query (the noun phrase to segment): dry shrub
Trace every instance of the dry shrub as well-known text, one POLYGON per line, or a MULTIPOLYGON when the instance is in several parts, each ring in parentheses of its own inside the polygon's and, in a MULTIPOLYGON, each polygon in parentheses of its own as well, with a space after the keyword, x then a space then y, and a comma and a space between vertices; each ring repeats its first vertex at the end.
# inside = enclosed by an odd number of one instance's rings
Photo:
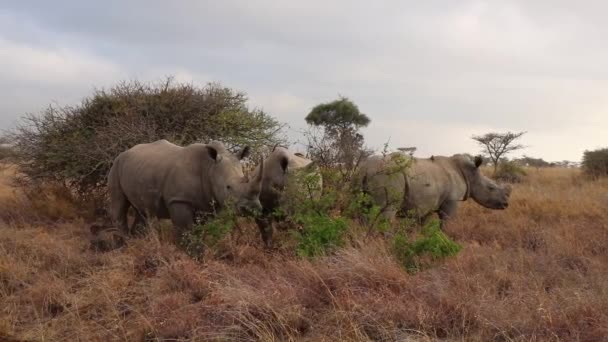
POLYGON ((8 224, 46 224, 72 221, 83 217, 90 218, 94 210, 95 204, 78 200, 73 192, 62 184, 50 182, 44 183, 30 183, 26 185, 20 186, 16 178, 19 174, 15 165, 5 165, 5 168, 1 171, 0 180, 0 220, 8 224))

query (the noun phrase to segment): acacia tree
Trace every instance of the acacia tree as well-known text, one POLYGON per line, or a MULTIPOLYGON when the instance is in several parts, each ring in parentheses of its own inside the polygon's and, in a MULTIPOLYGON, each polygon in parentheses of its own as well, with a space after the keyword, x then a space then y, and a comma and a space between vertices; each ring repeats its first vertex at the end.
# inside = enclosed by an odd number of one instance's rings
POLYGON ((516 133, 512 132, 500 133, 495 133, 493 132, 478 136, 473 136, 472 139, 476 141, 481 145, 483 154, 490 158, 494 168, 494 174, 496 174, 499 161, 509 153, 523 148, 526 146, 514 142, 527 132, 524 131, 516 133))
POLYGON ((368 116, 360 112, 359 107, 346 97, 340 97, 339 99, 326 103, 319 104, 312 109, 305 119, 308 124, 316 128, 323 128, 322 134, 316 134, 314 129, 310 130, 308 135, 309 145, 309 152, 313 158, 319 161, 324 165, 329 166, 339 165, 343 170, 352 170, 357 164, 363 153, 363 135, 359 132, 360 128, 367 126, 370 122, 368 116))

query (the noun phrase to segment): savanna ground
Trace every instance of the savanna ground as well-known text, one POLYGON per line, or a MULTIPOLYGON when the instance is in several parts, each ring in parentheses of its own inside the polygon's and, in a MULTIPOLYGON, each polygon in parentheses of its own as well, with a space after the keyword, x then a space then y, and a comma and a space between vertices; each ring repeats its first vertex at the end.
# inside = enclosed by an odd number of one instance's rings
POLYGON ((240 234, 229 235, 215 253, 207 255, 199 264, 153 231, 144 237, 129 239, 126 247, 101 254, 90 249, 89 223, 80 217, 67 195, 41 191, 28 199, 9 185, 14 169, 3 169, 0 186, 0 340, 24 341, 193 340, 224 340, 228 341, 271 340, 331 341, 344 340, 462 340, 591 341, 608 340, 608 180, 586 181, 576 169, 532 169, 524 182, 514 186, 510 207, 504 211, 486 210, 468 200, 445 232, 463 247, 460 253, 418 273, 408 274, 393 257, 390 244, 382 238, 355 238, 334 254, 312 260, 296 257, 287 242, 290 232, 278 232, 279 249, 265 253, 256 227, 244 225, 240 234))

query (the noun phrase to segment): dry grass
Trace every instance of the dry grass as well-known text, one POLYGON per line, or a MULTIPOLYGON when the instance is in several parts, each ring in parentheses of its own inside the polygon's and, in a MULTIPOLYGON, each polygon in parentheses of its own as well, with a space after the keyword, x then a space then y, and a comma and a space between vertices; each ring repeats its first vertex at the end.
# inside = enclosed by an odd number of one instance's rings
POLYGON ((0 182, 1 210, 14 210, 19 215, 2 213, 3 224, 0 228, 0 338, 43 341, 176 340, 282 341, 287 340, 322 341, 351 340, 459 340, 605 341, 608 333, 608 180, 593 182, 583 180, 575 169, 549 169, 531 171, 525 183, 515 185, 511 206, 505 211, 489 211, 467 201, 446 231, 465 248, 459 255, 427 271, 409 275, 393 260, 386 242, 377 239, 358 248, 348 247, 331 256, 312 261, 298 259, 286 248, 269 254, 262 250, 255 227, 249 227, 239 241, 226 244, 223 251, 199 264, 159 239, 155 232, 144 238, 128 240, 128 247, 106 253, 98 253, 89 249, 89 228, 79 219, 67 220, 72 214, 68 205, 62 223, 44 224, 24 218, 9 187, 0 182))

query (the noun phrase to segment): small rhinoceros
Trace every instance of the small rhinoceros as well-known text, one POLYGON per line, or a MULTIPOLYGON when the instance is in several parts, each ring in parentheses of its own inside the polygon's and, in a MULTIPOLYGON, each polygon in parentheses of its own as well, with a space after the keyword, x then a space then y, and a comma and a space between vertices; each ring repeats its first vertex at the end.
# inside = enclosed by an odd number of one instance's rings
POLYGON ((273 229, 272 225, 273 219, 277 217, 275 210, 280 207, 289 215, 297 200, 317 198, 320 194, 322 186, 322 178, 316 164, 299 153, 293 153, 283 147, 276 146, 264 161, 263 169, 258 166, 253 173, 256 178, 262 176, 262 189, 260 195, 260 200, 263 208, 262 215, 256 218, 256 222, 259 228, 263 242, 268 249, 272 246, 273 229), (303 184, 307 182, 312 184, 303 184))
POLYGON ((398 152, 383 156, 373 156, 364 162, 361 170, 363 174, 361 178, 363 190, 371 195, 375 203, 383 208, 385 217, 391 220, 398 214, 402 215, 413 216, 423 222, 433 213, 438 213, 443 228, 446 221, 455 214, 458 202, 467 200, 471 196, 478 204, 491 209, 507 209, 511 190, 509 185, 501 186, 481 174, 479 167, 482 162, 481 156, 476 157, 474 161, 463 155, 455 155, 451 157, 435 156, 428 159, 413 158, 398 152))
POLYGON ((249 212, 262 209, 259 199, 261 187, 261 176, 250 182, 244 177, 240 160, 249 155, 249 147, 245 147, 237 156, 230 153, 222 143, 216 142, 205 144, 196 143, 183 147, 175 145, 165 140, 161 140, 151 143, 139 144, 122 153, 115 159, 108 176, 108 187, 111 204, 111 216, 123 231, 128 233, 127 212, 130 206, 135 207, 137 215, 133 226, 144 222, 148 215, 163 219, 171 219, 179 234, 190 229, 194 222, 195 211, 211 214, 222 207, 230 197, 234 199, 238 212, 249 212))

